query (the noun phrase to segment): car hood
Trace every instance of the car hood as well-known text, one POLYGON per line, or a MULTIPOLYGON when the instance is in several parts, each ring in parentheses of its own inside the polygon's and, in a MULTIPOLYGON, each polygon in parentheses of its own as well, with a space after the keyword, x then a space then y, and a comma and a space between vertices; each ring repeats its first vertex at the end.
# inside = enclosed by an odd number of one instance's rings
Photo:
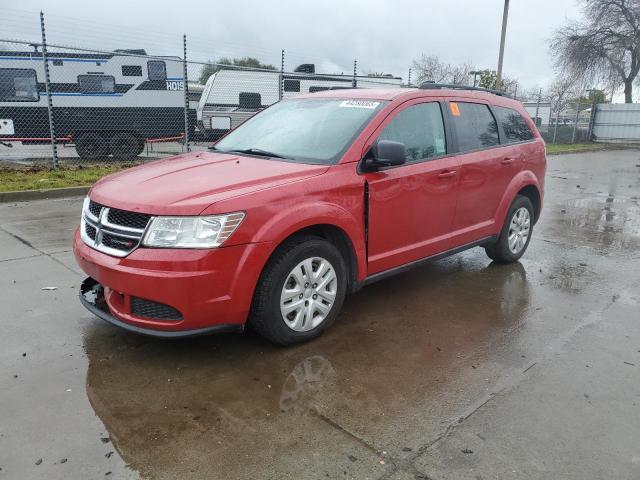
POLYGON ((312 165, 245 156, 211 152, 193 152, 131 168, 105 177, 95 184, 90 193, 91 200, 105 205, 126 210, 161 215, 197 215, 210 205, 219 201, 319 175, 327 171, 327 166, 312 165))

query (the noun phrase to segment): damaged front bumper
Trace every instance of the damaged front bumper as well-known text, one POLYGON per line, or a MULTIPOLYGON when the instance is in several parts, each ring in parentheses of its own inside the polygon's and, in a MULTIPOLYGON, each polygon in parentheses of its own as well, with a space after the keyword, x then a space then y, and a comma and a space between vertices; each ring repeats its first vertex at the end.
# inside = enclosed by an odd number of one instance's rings
POLYGON ((149 329, 130 324, 115 317, 111 312, 105 298, 104 287, 91 277, 87 277, 82 283, 80 288, 79 297, 82 304, 86 308, 97 317, 111 324, 129 331, 139 334, 161 338, 184 338, 217 333, 234 332, 241 332, 243 329, 242 325, 221 324, 199 329, 189 330, 173 330, 173 331, 149 329))

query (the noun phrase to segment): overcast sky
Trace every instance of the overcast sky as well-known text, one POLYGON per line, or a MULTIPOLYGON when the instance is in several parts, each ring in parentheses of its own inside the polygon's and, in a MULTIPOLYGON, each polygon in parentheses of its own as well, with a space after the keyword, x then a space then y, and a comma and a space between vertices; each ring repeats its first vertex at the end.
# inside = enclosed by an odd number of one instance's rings
MULTIPOLYGON (((220 56, 255 56, 265 62, 280 66, 280 49, 286 49, 286 68, 291 69, 301 63, 316 63, 319 73, 351 72, 353 59, 357 57, 360 72, 384 72, 406 77, 412 61, 422 53, 436 55, 446 62, 470 62, 478 68, 496 69, 498 52, 503 0, 316 0, 312 2, 297 0, 276 1, 240 0, 213 1, 193 0, 150 1, 114 0, 95 2, 84 0, 3 0, 0 10, 0 36, 30 40, 39 38, 38 11, 45 11, 49 42, 104 49, 125 48, 144 48, 149 53, 182 55, 181 33, 189 35, 189 58, 196 60, 216 59, 220 56)), ((504 66, 504 75, 518 79, 521 85, 530 88, 549 83, 553 76, 552 63, 548 53, 548 37, 567 18, 578 17, 580 13, 576 0, 511 0, 504 66)))

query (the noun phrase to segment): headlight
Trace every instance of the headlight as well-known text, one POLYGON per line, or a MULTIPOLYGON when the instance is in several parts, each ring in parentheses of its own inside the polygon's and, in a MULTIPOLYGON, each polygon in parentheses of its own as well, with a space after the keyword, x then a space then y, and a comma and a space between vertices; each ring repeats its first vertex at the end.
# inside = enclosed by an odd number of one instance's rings
POLYGON ((224 241, 228 239, 241 223, 245 215, 242 211, 223 215, 196 217, 157 217, 153 219, 147 230, 142 242, 144 246, 171 248, 211 248, 220 246, 224 241))

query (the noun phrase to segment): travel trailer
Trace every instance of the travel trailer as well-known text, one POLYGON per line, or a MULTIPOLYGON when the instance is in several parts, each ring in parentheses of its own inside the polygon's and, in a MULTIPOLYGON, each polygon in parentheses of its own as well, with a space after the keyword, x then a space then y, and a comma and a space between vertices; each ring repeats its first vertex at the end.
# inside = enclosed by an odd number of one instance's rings
POLYGON ((388 75, 376 76, 361 76, 316 74, 314 64, 302 64, 292 73, 282 73, 278 71, 223 69, 211 75, 207 81, 198 106, 197 113, 198 128, 213 138, 220 137, 263 109, 282 99, 304 93, 310 93, 327 90, 357 88, 393 88, 401 86, 402 78, 388 75))
MULTIPOLYGON (((183 63, 179 57, 147 57, 145 50, 117 50, 112 53, 99 53, 59 52, 49 53, 50 89, 53 107, 52 111, 57 141, 75 145, 78 155, 84 159, 126 159, 135 157, 143 151, 145 141, 163 139, 179 140, 185 133, 183 63)), ((0 51, 0 141, 4 144, 11 142, 37 143, 50 141, 45 75, 42 52, 0 51)), ((195 110, 189 110, 190 130, 195 126, 195 110)))

